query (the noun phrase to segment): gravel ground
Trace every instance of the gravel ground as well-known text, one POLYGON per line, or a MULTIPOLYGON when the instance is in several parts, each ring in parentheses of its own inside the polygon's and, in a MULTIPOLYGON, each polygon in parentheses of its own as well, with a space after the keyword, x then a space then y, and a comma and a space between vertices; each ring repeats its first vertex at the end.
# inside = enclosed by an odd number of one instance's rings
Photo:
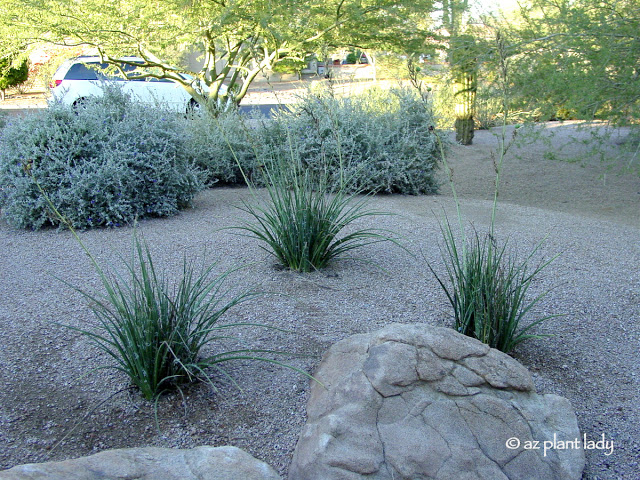
MULTIPOLYGON (((201 383, 186 391, 184 400, 178 395, 165 396, 157 404, 159 432, 154 421, 154 407, 126 390, 127 380, 118 371, 93 370, 110 362, 82 336, 58 324, 90 328, 94 321, 84 298, 59 280, 90 290, 101 288, 98 277, 69 232, 45 231, 15 231, 0 220, 0 345, 0 468, 6 468, 22 463, 77 457, 109 448, 144 446, 191 447, 199 445, 234 445, 269 463, 285 476, 304 418, 309 382, 300 374, 268 364, 253 362, 231 363, 224 368, 237 384, 217 374, 217 391, 201 383)), ((535 281, 533 294, 554 288, 532 315, 567 314, 541 324, 535 332, 554 336, 524 343, 512 354, 532 371, 538 391, 566 396, 576 409, 580 428, 588 439, 614 441, 613 454, 599 450, 587 451, 586 479, 638 479, 640 474, 640 273, 640 176, 607 174, 600 162, 573 146, 558 147, 558 139, 567 139, 575 127, 550 125, 545 132, 561 132, 551 138, 557 152, 580 156, 584 163, 564 163, 549 159, 544 141, 511 150, 505 165, 496 232, 523 255, 544 239, 542 256, 560 255, 535 281)), ((256 322, 287 329, 290 333, 254 328, 236 331, 247 345, 310 355, 288 361, 293 365, 312 373, 329 345, 352 334, 376 330, 391 322, 423 322, 433 325, 451 325, 450 308, 425 262, 442 272, 439 223, 444 213, 455 219, 454 204, 445 186, 442 195, 427 197, 379 196, 372 199, 371 207, 396 214, 374 219, 375 226, 396 231, 407 251, 388 244, 374 244, 357 252, 357 258, 337 260, 325 271, 302 275, 280 269, 253 239, 235 235, 224 227, 238 224, 245 214, 235 207, 251 195, 246 189, 214 189, 201 193, 192 208, 173 218, 144 221, 138 227, 151 247, 157 267, 177 276, 184 255, 217 263, 216 272, 244 264, 228 281, 233 292, 253 286, 271 293, 241 305, 227 314, 226 321, 256 322)), ((473 147, 454 147, 451 159, 465 219, 484 232, 490 219, 493 174, 489 153, 495 142, 490 132, 478 132, 473 147)), ((81 238, 102 265, 120 266, 119 254, 130 251, 132 228, 81 232, 81 238)), ((602 147, 617 153, 620 137, 602 147)))

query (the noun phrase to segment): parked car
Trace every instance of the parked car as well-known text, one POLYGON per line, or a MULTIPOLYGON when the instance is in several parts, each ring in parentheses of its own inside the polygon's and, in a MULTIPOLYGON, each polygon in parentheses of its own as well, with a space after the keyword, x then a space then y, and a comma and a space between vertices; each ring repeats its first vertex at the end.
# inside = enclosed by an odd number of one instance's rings
MULTIPOLYGON (((50 85, 52 102, 59 102, 63 104, 77 106, 81 104, 90 96, 99 96, 103 94, 105 84, 112 82, 121 85, 124 92, 130 94, 133 100, 152 105, 165 104, 170 108, 179 111, 187 111, 197 108, 198 104, 179 83, 168 79, 160 79, 148 77, 136 78, 136 76, 153 72, 135 64, 142 64, 142 60, 135 57, 126 57, 122 59, 125 63, 119 65, 129 78, 125 78, 120 70, 114 66, 102 62, 100 57, 80 56, 66 61, 58 68, 53 77, 50 85)), ((191 79, 185 74, 182 78, 191 79)))

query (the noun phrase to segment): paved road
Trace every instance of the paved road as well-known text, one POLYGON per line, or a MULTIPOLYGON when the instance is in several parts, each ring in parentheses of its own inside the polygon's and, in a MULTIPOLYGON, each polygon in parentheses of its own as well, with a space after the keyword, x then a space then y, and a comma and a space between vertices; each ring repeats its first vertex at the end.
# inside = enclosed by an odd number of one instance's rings
POLYGON ((262 104, 258 105, 245 105, 247 106, 241 105, 239 108, 240 112, 247 114, 257 108, 264 116, 270 117, 279 109, 284 107, 284 105, 274 104, 262 104))
MULTIPOLYGON (((258 105, 241 105, 239 109, 241 113, 247 114, 257 108, 262 114, 268 117, 272 116, 274 112, 283 107, 283 105, 275 104, 260 104, 258 105)), ((43 110, 46 107, 35 107, 31 108, 0 108, 0 115, 4 112, 12 116, 22 115, 43 110)))

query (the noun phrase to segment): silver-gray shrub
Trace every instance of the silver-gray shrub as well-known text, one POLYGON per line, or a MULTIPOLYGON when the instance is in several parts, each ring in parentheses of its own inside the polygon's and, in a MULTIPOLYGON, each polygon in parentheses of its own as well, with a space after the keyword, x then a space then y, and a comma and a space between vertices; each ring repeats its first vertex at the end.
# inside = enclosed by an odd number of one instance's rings
POLYGON ((52 214, 40 188, 48 195, 53 204, 75 229, 100 226, 117 226, 131 222, 137 218, 174 215, 182 208, 187 207, 196 193, 204 187, 204 176, 189 160, 185 135, 184 116, 158 108, 151 108, 136 104, 116 88, 107 88, 103 97, 90 99, 78 108, 55 105, 39 113, 8 121, 0 133, 0 206, 8 223, 16 227, 35 229, 48 225, 59 226, 61 221, 52 214))
POLYGON ((260 157, 264 155, 265 144, 261 138, 265 133, 264 126, 265 118, 256 113, 248 116, 240 113, 237 109, 231 109, 214 117, 200 112, 190 115, 186 134, 189 146, 189 153, 195 165, 206 171, 208 175, 207 180, 208 185, 231 185, 246 184, 242 172, 251 175, 261 163, 260 157))
POLYGON ((375 192, 413 194, 429 194, 436 193, 438 186, 434 175, 439 163, 439 148, 430 130, 435 124, 434 116, 429 106, 413 91, 401 87, 387 90, 372 89, 364 93, 342 98, 334 96, 330 90, 317 93, 309 93, 288 112, 281 113, 268 128, 272 131, 267 141, 274 142, 273 148, 289 149, 292 144, 307 168, 329 174, 329 189, 338 190, 344 187, 353 192, 375 192))

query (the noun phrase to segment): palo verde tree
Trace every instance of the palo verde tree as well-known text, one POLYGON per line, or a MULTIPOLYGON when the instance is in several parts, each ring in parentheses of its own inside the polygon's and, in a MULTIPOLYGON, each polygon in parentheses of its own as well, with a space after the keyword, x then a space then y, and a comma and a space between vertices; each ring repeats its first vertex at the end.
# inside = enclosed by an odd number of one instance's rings
POLYGON ((559 114, 581 119, 606 119, 618 122, 634 122, 640 118, 640 26, 640 0, 552 0, 533 0, 522 4, 517 15, 501 28, 509 38, 509 53, 512 70, 513 88, 521 103, 515 107, 524 109, 536 104, 541 118, 555 117, 559 114))
MULTIPOLYGON (((371 27, 372 22, 381 34, 394 37, 396 42, 400 42, 405 33, 412 38, 416 36, 403 19, 404 12, 399 3, 389 0, 127 0, 113 2, 101 0, 52 0, 45 3, 28 0, 16 0, 9 3, 2 22, 21 27, 21 34, 14 40, 26 44, 44 41, 64 45, 95 47, 105 62, 117 65, 121 56, 130 55, 142 58, 146 66, 155 69, 149 76, 171 79, 181 84, 198 103, 217 109, 239 103, 246 94, 250 84, 263 70, 283 61, 301 58, 328 43, 340 43, 344 45, 358 45, 368 43, 375 32, 371 27), (187 66, 184 57, 195 52, 199 65, 187 66)), ((431 0, 419 0, 426 16, 429 12, 431 0)))

